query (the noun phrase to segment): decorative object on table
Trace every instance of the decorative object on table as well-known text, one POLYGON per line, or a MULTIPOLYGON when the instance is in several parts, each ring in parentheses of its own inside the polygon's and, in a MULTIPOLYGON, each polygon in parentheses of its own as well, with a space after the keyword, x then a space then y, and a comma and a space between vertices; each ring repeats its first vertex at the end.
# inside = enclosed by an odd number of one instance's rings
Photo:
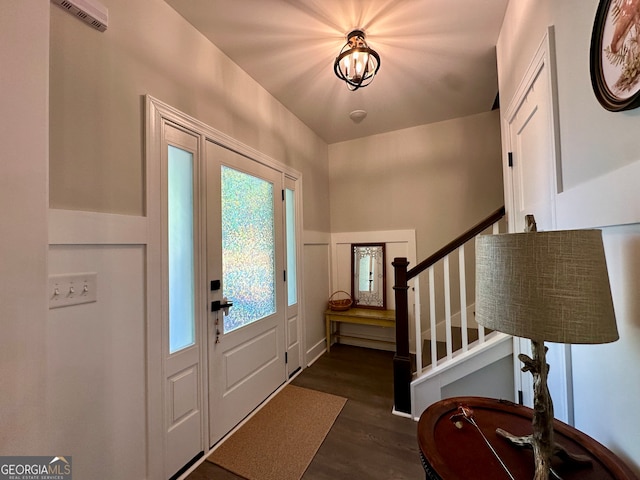
POLYGON ((638 40, 640 33, 640 0, 600 0, 596 15, 592 33, 590 53, 590 68, 592 85, 597 99, 605 109, 612 111, 619 111, 631 109, 640 106, 640 44, 638 40))
POLYGON ((370 48, 365 41, 365 32, 359 28, 346 34, 347 42, 342 48, 334 62, 334 71, 338 78, 345 81, 349 90, 356 90, 370 84, 380 68, 380 58, 377 52, 370 48))
POLYGON ((352 299, 349 293, 341 290, 338 290, 331 295, 328 302, 329 309, 335 311, 345 311, 349 309, 353 303, 352 299), (348 296, 348 298, 337 298, 343 296, 348 296))
POLYGON ((473 425, 481 436, 487 446, 511 480, 515 480, 514 476, 509 470, 494 448, 484 434, 476 421, 472 409, 465 405, 460 405, 456 413, 449 418, 459 430, 463 427, 462 421, 464 420, 473 425))
POLYGON ((364 308, 380 309, 382 310, 386 309, 386 270, 385 247, 385 243, 357 243, 351 245, 351 295, 355 307, 364 308))
POLYGON ((553 405, 547 385, 548 368, 545 341, 574 344, 592 344, 613 342, 619 338, 615 318, 602 239, 601 230, 575 230, 571 231, 528 232, 524 233, 480 236, 476 242, 476 321, 484 327, 531 340, 533 359, 522 354, 518 357, 524 364, 523 370, 533 374, 534 399, 533 435, 525 437, 512 438, 516 444, 533 448, 536 467, 534 480, 548 480, 551 457, 559 451, 554 443, 553 428, 553 405))

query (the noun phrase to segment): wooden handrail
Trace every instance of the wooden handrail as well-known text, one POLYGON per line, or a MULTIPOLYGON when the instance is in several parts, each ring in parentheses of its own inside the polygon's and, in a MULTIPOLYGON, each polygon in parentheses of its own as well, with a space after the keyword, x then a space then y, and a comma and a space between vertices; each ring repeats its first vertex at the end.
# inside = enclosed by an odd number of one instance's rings
POLYGON ((501 219, 505 214, 505 207, 503 206, 497 210, 482 221, 425 259, 407 272, 407 280, 410 280, 445 257, 453 252, 462 245, 501 219))

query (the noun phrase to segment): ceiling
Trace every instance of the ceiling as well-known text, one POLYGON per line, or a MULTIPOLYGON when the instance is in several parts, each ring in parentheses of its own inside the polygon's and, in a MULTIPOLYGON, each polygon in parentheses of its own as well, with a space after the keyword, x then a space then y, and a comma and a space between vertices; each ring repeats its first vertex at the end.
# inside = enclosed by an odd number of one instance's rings
POLYGON ((294 114, 329 144, 389 131, 490 111, 497 96, 497 79, 495 47, 508 0, 164 0, 170 5, 294 114), (333 61, 346 41, 345 35, 355 28, 364 29, 368 43, 381 57, 381 67, 371 85, 351 92, 333 73, 333 61), (359 123, 352 122, 348 114, 355 110, 365 110, 368 116, 359 123))

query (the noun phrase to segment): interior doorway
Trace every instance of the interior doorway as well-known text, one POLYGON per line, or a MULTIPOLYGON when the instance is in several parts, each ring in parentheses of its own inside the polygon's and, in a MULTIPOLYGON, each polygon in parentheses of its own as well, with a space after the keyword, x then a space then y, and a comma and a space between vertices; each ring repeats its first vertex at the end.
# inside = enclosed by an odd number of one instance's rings
MULTIPOLYGON (((530 214, 535 216, 538 231, 556 230, 556 197, 561 187, 559 142, 557 131, 554 50, 554 30, 550 27, 532 60, 506 113, 506 126, 509 161, 505 175, 507 190, 506 198, 509 228, 510 233, 525 231, 525 215, 530 214)), ((548 384, 554 403, 554 417, 573 425, 573 398, 571 374, 571 353, 569 345, 548 343, 547 359, 553 367, 549 373, 548 384)), ((516 388, 525 405, 533 407, 533 387, 530 373, 520 371, 518 365, 515 376, 516 388)), ((516 355, 521 352, 531 356, 530 340, 518 339, 515 344, 516 355)))

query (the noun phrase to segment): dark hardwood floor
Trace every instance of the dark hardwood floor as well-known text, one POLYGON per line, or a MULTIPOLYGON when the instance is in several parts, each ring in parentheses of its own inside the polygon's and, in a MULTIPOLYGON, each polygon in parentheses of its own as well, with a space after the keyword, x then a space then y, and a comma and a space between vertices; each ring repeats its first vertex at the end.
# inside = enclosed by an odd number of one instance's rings
MULTIPOLYGON (((404 480, 423 479, 425 475, 420 463, 416 435, 417 423, 409 419, 396 416, 391 413, 393 405, 392 359, 394 353, 343 345, 334 345, 330 354, 324 354, 311 366, 298 375, 292 384, 346 397, 348 401, 304 475, 302 480, 404 480)), ((206 461, 188 476, 188 480, 237 480, 241 478, 206 461)))

